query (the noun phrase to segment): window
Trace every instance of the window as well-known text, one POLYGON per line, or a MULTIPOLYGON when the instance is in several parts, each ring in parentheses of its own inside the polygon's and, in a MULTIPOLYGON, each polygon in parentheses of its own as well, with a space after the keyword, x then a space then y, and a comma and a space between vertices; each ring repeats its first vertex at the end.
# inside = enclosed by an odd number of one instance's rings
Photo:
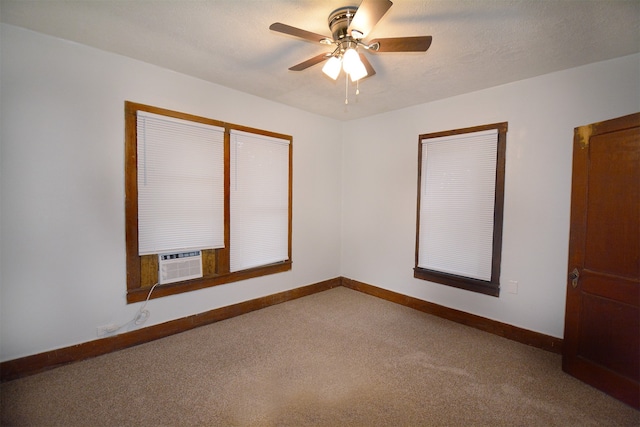
POLYGON ((207 249, 224 247, 224 127, 183 120, 138 110, 136 115, 137 127, 138 242, 139 254, 144 255, 191 249, 207 249))
POLYGON ((289 198, 288 185, 289 141, 262 135, 253 134, 231 129, 230 212, 232 220, 230 230, 230 271, 234 272, 267 264, 288 260, 288 214, 289 198))
POLYGON ((504 175, 507 122, 431 134, 419 135, 418 203, 414 277, 494 296, 499 296, 499 289, 504 193, 504 175))
POLYGON ((130 102, 125 102, 125 163, 127 279, 127 302, 144 301, 149 290, 158 280, 158 254, 170 251, 201 250, 203 277, 164 285, 155 289, 151 297, 159 297, 284 271, 291 270, 291 194, 292 140, 290 136, 245 127, 130 102))

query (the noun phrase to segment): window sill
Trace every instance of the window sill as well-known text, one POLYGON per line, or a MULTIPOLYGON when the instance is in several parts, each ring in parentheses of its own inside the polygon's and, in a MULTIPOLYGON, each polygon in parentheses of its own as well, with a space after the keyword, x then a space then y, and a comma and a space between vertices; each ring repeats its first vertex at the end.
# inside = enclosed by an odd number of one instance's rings
POLYGON ((414 277, 420 279, 429 281, 454 287, 487 295, 499 297, 500 291, 499 283, 490 282, 439 272, 416 267, 414 270, 414 277))
MULTIPOLYGON (((234 282, 291 270, 293 262, 289 260, 277 263, 236 272, 218 275, 162 285, 157 286, 150 297, 152 299, 188 292, 205 288, 234 282)), ((127 304, 131 303, 140 302, 146 300, 151 287, 131 289, 127 291, 127 304)))

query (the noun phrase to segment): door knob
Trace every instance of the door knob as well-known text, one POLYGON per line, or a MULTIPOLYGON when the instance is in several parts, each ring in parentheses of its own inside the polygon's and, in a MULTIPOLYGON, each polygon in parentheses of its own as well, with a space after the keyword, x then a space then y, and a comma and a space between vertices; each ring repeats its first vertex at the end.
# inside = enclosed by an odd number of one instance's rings
POLYGON ((574 288, 576 288, 578 283, 578 280, 580 276, 580 274, 577 268, 574 268, 574 270, 570 272, 568 277, 572 282, 573 289, 574 288))

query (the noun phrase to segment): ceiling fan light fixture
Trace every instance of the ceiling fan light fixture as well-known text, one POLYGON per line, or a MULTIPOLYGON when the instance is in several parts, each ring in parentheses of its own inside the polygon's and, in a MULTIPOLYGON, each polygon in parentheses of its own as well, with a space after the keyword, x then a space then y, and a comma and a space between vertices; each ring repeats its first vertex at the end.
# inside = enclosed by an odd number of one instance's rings
POLYGON ((366 77, 368 74, 366 68, 363 63, 359 60, 358 61, 358 62, 354 64, 349 74, 350 78, 351 78, 352 82, 355 82, 362 78, 366 77))
POLYGON ((352 81, 356 81, 368 75, 366 68, 362 62, 358 53, 355 48, 350 48, 345 51, 343 58, 343 67, 346 73, 350 76, 352 81))
POLYGON ((349 48, 344 52, 343 59, 343 68, 346 73, 350 74, 352 70, 356 68, 358 63, 362 63, 357 52, 354 48, 349 48))
POLYGON ((323 73, 334 80, 336 80, 341 70, 341 62, 339 58, 333 55, 325 64, 322 69, 323 73))

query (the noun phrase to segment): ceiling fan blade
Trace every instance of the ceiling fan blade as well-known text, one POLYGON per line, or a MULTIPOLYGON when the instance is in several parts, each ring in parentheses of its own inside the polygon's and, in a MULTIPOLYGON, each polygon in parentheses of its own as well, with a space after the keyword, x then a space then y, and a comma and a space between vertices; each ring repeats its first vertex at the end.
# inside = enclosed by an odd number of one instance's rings
POLYGON ((331 43, 331 38, 308 31, 294 27, 278 22, 271 25, 268 29, 290 35, 314 42, 321 42, 324 40, 329 40, 331 43))
POLYGON ((360 58, 367 71, 367 76, 365 77, 370 77, 376 74, 376 73, 372 66, 365 55, 363 53, 359 53, 360 58))
POLYGON ((352 30, 356 30, 363 35, 355 38, 362 38, 366 37, 377 23, 380 20, 393 4, 390 0, 363 0, 358 8, 354 17, 348 29, 350 35, 352 30))
POLYGON ((331 53, 324 53, 319 55, 318 55, 300 63, 289 68, 289 70, 294 71, 302 71, 331 57, 331 53))
POLYGON ((369 50, 376 52, 423 52, 427 51, 431 44, 432 40, 432 36, 417 36, 415 37, 380 38, 369 41, 369 47, 376 44, 380 45, 377 49, 374 47, 369 50))

